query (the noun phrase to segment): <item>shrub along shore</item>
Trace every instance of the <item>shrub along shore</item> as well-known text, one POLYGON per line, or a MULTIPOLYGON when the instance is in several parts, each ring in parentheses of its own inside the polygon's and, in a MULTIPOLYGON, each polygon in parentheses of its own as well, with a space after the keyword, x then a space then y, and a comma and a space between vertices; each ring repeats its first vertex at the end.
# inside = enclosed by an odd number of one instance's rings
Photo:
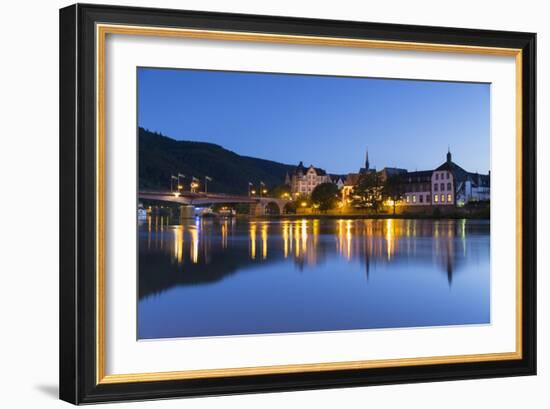
POLYGON ((334 219, 339 219, 343 218, 350 219, 442 219, 490 219, 490 209, 488 205, 486 206, 456 208, 458 207, 440 208, 426 208, 419 210, 402 210, 394 214, 392 211, 385 212, 353 211, 341 211, 335 210, 324 212, 319 211, 313 212, 299 212, 295 214, 270 215, 262 216, 258 216, 258 218, 273 219, 315 219, 319 218, 334 219))

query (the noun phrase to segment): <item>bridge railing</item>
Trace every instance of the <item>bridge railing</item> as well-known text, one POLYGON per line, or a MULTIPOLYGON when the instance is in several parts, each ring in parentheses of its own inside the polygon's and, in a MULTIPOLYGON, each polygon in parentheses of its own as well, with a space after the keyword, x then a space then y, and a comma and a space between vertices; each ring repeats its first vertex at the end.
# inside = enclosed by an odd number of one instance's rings
POLYGON ((178 192, 160 191, 156 191, 140 190, 137 195, 144 196, 148 195, 155 196, 179 196, 197 198, 218 198, 237 199, 260 200, 278 200, 276 201, 286 200, 280 198, 265 196, 254 196, 242 195, 223 193, 218 193, 214 192, 210 193, 200 192, 178 192))

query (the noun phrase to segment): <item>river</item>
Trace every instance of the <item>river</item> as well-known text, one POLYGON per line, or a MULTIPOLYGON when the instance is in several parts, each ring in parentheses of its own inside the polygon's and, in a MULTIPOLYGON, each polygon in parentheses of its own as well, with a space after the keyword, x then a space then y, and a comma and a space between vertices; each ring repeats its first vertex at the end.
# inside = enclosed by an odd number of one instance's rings
POLYGON ((453 325, 486 324, 490 322, 490 221, 474 220, 335 219, 272 220, 228 219, 194 219, 174 225, 168 216, 149 216, 139 227, 138 339, 371 329, 453 325))

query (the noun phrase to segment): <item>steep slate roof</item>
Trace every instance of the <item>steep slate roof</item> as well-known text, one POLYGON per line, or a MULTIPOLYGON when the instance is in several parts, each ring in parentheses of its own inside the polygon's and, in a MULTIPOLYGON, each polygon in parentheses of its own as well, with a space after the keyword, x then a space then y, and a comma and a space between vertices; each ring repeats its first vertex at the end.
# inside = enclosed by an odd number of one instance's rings
POLYGON ((440 171, 445 170, 451 172, 457 182, 471 181, 474 186, 489 187, 490 183, 490 175, 482 175, 478 173, 472 173, 465 170, 455 163, 451 161, 447 161, 438 167, 435 171, 440 171))
POLYGON ((318 176, 323 176, 327 174, 325 170, 320 168, 313 167, 313 168, 315 171, 317 175, 318 176))
POLYGON ((425 171, 419 171, 409 172, 402 174, 399 175, 399 178, 402 183, 414 183, 431 182, 431 178, 433 171, 429 170, 425 171))
POLYGON ((408 172, 407 170, 403 168, 389 167, 384 167, 381 171, 381 172, 385 172, 388 176, 393 176, 399 174, 407 173, 408 172))
POLYGON ((292 174, 296 175, 300 173, 305 174, 308 169, 312 168, 314 168, 313 169, 317 175, 318 176, 323 176, 327 174, 325 170, 321 168, 317 168, 312 165, 306 169, 304 166, 302 161, 301 160, 297 167, 293 170, 292 174))
POLYGON ((439 171, 448 171, 452 173, 456 181, 457 181, 461 182, 469 179, 469 172, 468 172, 455 163, 451 161, 446 161, 441 165, 437 168, 434 170, 439 171))
POLYGON ((296 168, 295 167, 294 173, 298 173, 299 169, 300 170, 303 172, 305 169, 303 165, 303 163, 301 160, 296 168))
POLYGON ((481 187, 489 187, 490 185, 490 175, 486 175, 480 174, 476 172, 477 173, 469 173, 469 176, 471 181, 474 186, 481 187))
POLYGON ((358 173, 349 173, 346 178, 345 183, 345 185, 350 186, 355 186, 359 182, 360 174, 358 173))
POLYGON ((476 174, 470 174, 476 176, 474 177, 479 177, 479 181, 475 181, 475 178, 474 180, 478 186, 487 187, 491 186, 490 185, 490 174, 486 175, 479 174, 475 173, 476 174))

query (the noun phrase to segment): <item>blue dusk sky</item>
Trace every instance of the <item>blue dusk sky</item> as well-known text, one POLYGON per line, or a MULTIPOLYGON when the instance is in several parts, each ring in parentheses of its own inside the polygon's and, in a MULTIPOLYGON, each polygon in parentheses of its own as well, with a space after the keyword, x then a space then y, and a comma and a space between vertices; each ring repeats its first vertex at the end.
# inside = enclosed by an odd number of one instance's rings
POLYGON ((490 166, 490 84, 318 76, 168 69, 138 68, 138 125, 176 139, 216 143, 238 154, 272 160, 288 164, 296 164, 300 161, 323 168, 332 173, 356 172, 364 163, 365 152, 368 147, 371 168, 400 167, 411 171, 433 169, 444 161, 449 145, 455 162, 469 171, 487 173, 490 166))

